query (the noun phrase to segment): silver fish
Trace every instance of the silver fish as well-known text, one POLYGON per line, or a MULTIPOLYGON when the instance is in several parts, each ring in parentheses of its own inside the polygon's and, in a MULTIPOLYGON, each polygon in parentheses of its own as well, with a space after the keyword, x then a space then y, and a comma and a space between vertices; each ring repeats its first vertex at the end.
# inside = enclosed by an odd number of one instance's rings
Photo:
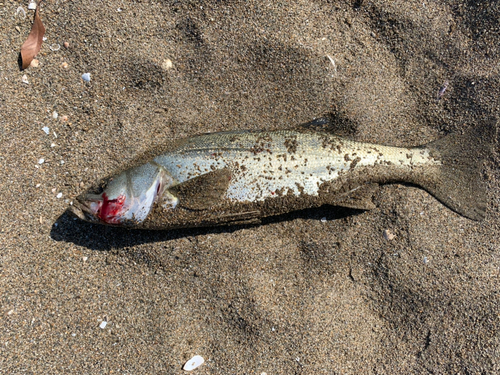
POLYGON ((462 134, 456 133, 422 146, 404 148, 357 142, 326 132, 312 131, 308 129, 250 132, 238 131, 207 134, 177 141, 154 154, 141 157, 129 168, 101 182, 87 192, 79 196, 70 211, 78 217, 91 222, 136 228, 167 229, 231 224, 258 223, 262 218, 311 207, 318 207, 326 204, 361 209, 373 209, 372 196, 379 184, 402 182, 420 186, 457 213, 474 220, 484 219, 486 203, 485 187, 481 175, 482 163, 491 153, 496 124, 490 120, 462 134))

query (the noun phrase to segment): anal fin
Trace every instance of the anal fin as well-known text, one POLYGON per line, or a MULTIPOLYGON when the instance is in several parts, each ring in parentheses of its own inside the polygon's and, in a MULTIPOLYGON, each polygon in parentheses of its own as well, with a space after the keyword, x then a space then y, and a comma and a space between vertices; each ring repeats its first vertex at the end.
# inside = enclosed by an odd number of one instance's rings
POLYGON ((238 225, 255 224, 259 224, 261 221, 260 216, 261 218, 261 212, 258 210, 252 210, 254 211, 249 211, 230 213, 217 216, 217 219, 224 223, 228 225, 238 225))
POLYGON ((358 186, 342 194, 335 197, 331 204, 344 207, 363 210, 370 210, 376 207, 373 201, 373 197, 374 193, 378 190, 379 185, 375 183, 371 183, 358 186))

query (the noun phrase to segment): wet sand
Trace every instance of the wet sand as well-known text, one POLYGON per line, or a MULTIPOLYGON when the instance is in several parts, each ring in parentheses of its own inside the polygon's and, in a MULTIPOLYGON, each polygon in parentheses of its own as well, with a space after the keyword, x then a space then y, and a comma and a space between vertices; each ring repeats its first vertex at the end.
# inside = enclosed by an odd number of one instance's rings
POLYGON ((472 126, 498 114, 500 54, 499 3, 454 1, 368 1, 236 2, 118 1, 80 2, 45 0, 40 11, 47 38, 38 57, 40 66, 20 72, 17 62, 19 50, 31 27, 31 11, 26 19, 15 17, 18 2, 7 0, 0 3, 0 208, 0 374, 78 373, 181 374, 185 361, 197 354, 206 360, 195 374, 392 374, 425 373, 493 374, 500 372, 500 180, 498 146, 484 168, 488 189, 487 219, 478 223, 457 215, 420 188, 396 184, 384 186, 375 195, 376 208, 368 212, 326 206, 269 219, 262 225, 167 231, 132 231, 87 224, 64 213, 75 196, 140 153, 173 139, 208 132, 243 129, 286 129, 327 114, 335 119, 339 132, 360 141, 402 146, 419 145, 472 126), (92 74, 88 84, 81 79, 83 72, 92 74), (447 81, 447 89, 438 101, 438 92, 447 81))

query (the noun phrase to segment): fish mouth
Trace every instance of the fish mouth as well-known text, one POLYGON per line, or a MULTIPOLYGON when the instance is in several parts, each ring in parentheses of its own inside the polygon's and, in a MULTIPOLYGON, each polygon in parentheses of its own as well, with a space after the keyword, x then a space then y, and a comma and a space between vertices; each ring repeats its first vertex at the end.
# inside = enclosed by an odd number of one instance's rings
POLYGON ((90 201, 86 200, 84 196, 78 196, 73 203, 73 205, 68 208, 68 212, 74 216, 82 220, 94 223, 98 223, 102 221, 96 216, 94 211, 89 206, 90 201))

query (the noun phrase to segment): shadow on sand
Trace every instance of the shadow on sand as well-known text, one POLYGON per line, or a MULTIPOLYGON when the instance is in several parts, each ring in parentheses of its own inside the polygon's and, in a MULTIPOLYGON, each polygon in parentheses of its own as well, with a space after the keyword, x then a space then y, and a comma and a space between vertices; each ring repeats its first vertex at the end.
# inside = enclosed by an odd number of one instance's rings
MULTIPOLYGON (((68 242, 94 250, 104 251, 114 249, 118 249, 147 243, 164 241, 205 234, 222 233, 230 233, 243 228, 253 227, 257 225, 240 225, 198 228, 167 230, 157 230, 131 229, 121 228, 89 223, 76 218, 66 211, 57 220, 52 227, 50 235, 53 240, 68 242)), ((283 222, 301 218, 305 219, 320 220, 324 217, 328 220, 335 220, 359 214, 363 211, 340 207, 324 206, 319 208, 302 210, 283 215, 263 219, 261 225, 283 222)))

